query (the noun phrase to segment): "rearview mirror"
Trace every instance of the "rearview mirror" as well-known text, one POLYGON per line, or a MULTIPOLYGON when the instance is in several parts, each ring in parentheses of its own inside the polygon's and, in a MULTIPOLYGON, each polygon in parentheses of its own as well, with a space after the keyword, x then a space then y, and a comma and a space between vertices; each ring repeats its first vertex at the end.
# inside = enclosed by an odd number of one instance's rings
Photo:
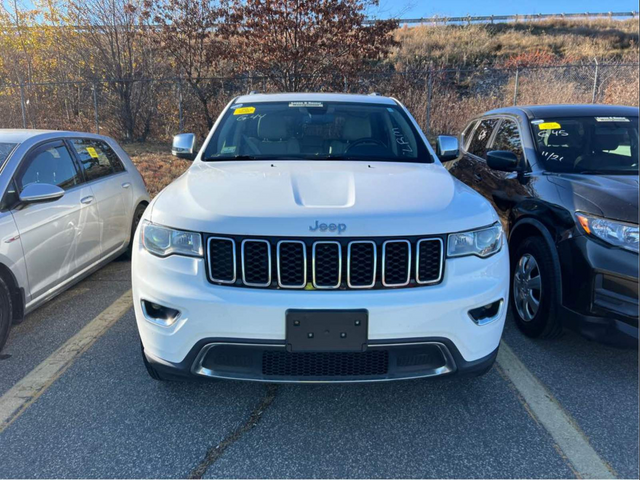
POLYGON ((188 160, 194 160, 195 156, 196 136, 192 133, 187 133, 183 134, 179 134, 174 136, 172 146, 172 155, 176 156, 176 157, 188 160))
POLYGON ((43 183, 33 183, 26 186, 22 191, 19 196, 21 202, 26 204, 31 203, 40 203, 54 201, 63 197, 65 193, 63 189, 55 185, 43 183))
POLYGON ((518 157, 513 152, 496 150, 497 151, 491 151, 487 153, 487 163, 490 168, 495 170, 509 172, 513 172, 518 170, 518 157))
POLYGON ((443 162, 451 161, 457 158, 459 154, 459 145, 458 138, 453 136, 446 136, 442 135, 437 137, 436 146, 436 153, 439 159, 443 162))

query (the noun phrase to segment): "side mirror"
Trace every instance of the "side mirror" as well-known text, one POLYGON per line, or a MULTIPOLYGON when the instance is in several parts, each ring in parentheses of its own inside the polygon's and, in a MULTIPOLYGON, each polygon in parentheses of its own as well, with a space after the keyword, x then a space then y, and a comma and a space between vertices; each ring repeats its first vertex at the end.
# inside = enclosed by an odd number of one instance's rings
POLYGON ((490 168, 495 170, 509 172, 519 171, 519 161, 517 156, 513 152, 496 150, 497 151, 491 151, 487 153, 487 163, 490 168))
POLYGON ((458 138, 453 136, 441 136, 443 135, 437 137, 436 146, 436 153, 439 159, 443 162, 450 161, 456 159, 459 155, 459 145, 458 138))
POLYGON ((196 142, 196 138, 195 134, 189 133, 179 134, 174 136, 172 144, 172 155, 176 156, 176 157, 188 160, 194 160, 196 155, 195 150, 196 142))
POLYGON ((63 189, 55 185, 43 183, 33 183, 26 186, 22 191, 19 196, 20 201, 25 204, 49 202, 57 200, 63 197, 65 193, 63 189))

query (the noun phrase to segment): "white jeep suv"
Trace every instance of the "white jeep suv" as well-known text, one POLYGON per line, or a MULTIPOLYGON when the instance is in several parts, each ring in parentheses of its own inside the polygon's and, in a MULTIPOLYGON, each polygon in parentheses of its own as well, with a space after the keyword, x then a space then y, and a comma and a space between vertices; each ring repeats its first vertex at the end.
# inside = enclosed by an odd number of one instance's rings
MULTIPOLYGON (((157 196, 146 211, 136 234, 132 271, 135 312, 148 371, 153 378, 204 377, 283 382, 358 382, 426 377, 458 373, 481 374, 489 370, 495 359, 505 320, 509 278, 508 252, 497 213, 486 200, 445 171, 413 117, 397 100, 375 95, 311 94, 252 94, 235 98, 220 115, 189 170, 157 196)), ((193 158, 195 136, 186 134, 174 138, 173 154, 185 158, 193 158)), ((457 155, 456 139, 444 138, 452 145, 441 156, 457 155)))

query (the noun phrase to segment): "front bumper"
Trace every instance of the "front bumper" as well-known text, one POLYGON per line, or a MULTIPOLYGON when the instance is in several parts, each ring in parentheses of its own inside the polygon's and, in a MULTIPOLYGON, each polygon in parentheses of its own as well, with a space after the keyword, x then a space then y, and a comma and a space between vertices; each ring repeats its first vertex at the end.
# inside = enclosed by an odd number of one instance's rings
MULTIPOLYGON (((198 368, 196 358, 207 344, 216 343, 268 344, 270 349, 281 349, 285 341, 285 312, 290 309, 366 309, 368 313, 367 351, 381 350, 380 344, 441 343, 453 361, 434 367, 436 374, 459 372, 475 362, 490 362, 499 344, 505 322, 509 283, 509 264, 507 246, 491 258, 464 257, 448 259, 443 280, 439 285, 400 289, 344 291, 299 291, 250 289, 213 285, 207 281, 204 260, 179 256, 159 258, 148 253, 136 243, 132 266, 133 299, 137 323, 146 356, 153 363, 174 371, 196 375, 210 376, 198 368), (142 299, 179 310, 181 315, 173 325, 165 327, 151 323, 145 317, 141 304, 142 299), (477 325, 469 315, 468 311, 501 300, 502 304, 497 314, 487 324, 477 325)), ((375 380, 433 375, 431 365, 417 365, 419 372, 398 371, 390 362, 388 373, 375 376, 375 380)), ((245 375, 237 369, 219 376, 226 378, 263 379, 255 372, 245 375)), ((389 359, 398 352, 398 346, 387 347, 389 359)), ((288 380, 307 381, 301 377, 288 380)), ((421 356, 430 352, 416 352, 421 356)))
POLYGON ((563 282, 563 305, 565 326, 576 330, 588 338, 608 343, 637 345, 638 335, 638 255, 618 248, 611 247, 583 236, 579 236, 560 242, 558 246, 563 282))
POLYGON ((488 371, 496 360, 498 348, 486 356, 474 361, 466 361, 451 341, 443 338, 428 338, 405 342, 374 342, 368 345, 366 352, 307 352, 295 353, 287 352, 284 343, 231 341, 227 340, 205 339, 194 346, 183 362, 171 363, 157 358, 145 351, 146 360, 166 379, 187 379, 200 377, 282 383, 322 383, 326 382, 337 383, 367 382, 422 378, 455 374, 478 376, 488 371))

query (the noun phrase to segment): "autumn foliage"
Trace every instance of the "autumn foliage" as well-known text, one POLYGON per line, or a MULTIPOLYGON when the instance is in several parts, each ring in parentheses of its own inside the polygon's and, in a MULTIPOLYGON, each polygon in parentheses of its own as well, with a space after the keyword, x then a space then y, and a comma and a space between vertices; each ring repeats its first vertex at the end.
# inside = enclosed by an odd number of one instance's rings
POLYGON ((373 62, 384 59, 396 42, 391 34, 398 26, 395 20, 378 21, 372 25, 365 25, 365 2, 358 0, 236 0, 231 4, 226 23, 220 27, 221 35, 229 40, 230 52, 236 63, 238 71, 268 77, 280 91, 304 91, 315 90, 329 78, 338 80, 339 86, 344 78, 357 76, 373 62))
POLYGON ((596 101, 637 104, 638 69, 632 65, 607 67, 605 63, 638 63, 638 21, 570 21, 559 19, 538 22, 485 25, 427 25, 399 28, 396 20, 368 21, 366 17, 374 0, 0 0, 0 127, 59 128, 101 132, 128 143, 168 139, 178 131, 193 131, 203 138, 223 108, 234 96, 252 91, 335 91, 392 95, 405 103, 429 134, 454 133, 469 116, 487 108, 512 104, 517 84, 519 103, 551 102, 585 102, 596 101), (602 64, 595 78, 594 57, 602 64))

